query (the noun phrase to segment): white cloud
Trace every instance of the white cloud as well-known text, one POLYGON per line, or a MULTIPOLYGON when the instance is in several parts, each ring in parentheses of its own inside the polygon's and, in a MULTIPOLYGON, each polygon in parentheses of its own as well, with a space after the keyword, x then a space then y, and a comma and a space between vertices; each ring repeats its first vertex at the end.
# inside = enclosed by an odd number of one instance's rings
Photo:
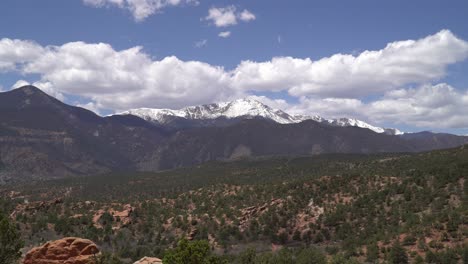
POLYGON ((465 117, 468 110, 468 90, 460 91, 449 85, 441 82, 440 84, 432 85, 427 84, 414 88, 394 90, 387 93, 380 98, 372 102, 365 103, 358 99, 348 98, 312 98, 302 97, 299 104, 293 105, 285 106, 291 113, 306 114, 318 113, 328 118, 352 117, 370 121, 378 124, 385 123, 402 124, 420 127, 445 128, 468 128, 468 118, 465 117))
POLYGON ((216 27, 226 27, 235 25, 238 23, 238 19, 244 22, 248 22, 256 19, 255 15, 246 9, 241 12, 237 12, 237 8, 233 5, 220 8, 213 7, 208 10, 208 16, 205 17, 205 20, 212 21, 216 27))
POLYGON ((39 81, 32 83, 32 85, 40 89, 51 96, 52 96, 61 101, 63 101, 67 98, 66 97, 62 92, 60 92, 58 88, 54 86, 54 84, 49 81, 39 81))
POLYGON ((230 31, 223 31, 222 33, 221 31, 218 35, 219 37, 226 38, 230 37, 231 33, 230 31))
POLYGON ((447 66, 468 58, 468 43, 456 37, 449 31, 445 30, 422 39, 390 43, 382 50, 364 52, 357 56, 338 54, 316 61, 306 58, 279 57, 266 62, 244 61, 231 70, 199 61, 183 61, 173 56, 155 60, 138 46, 123 50, 115 50, 111 45, 103 43, 92 44, 81 42, 73 42, 58 46, 44 46, 28 41, 4 39, 0 40, 0 65, 9 65, 2 70, 18 72, 26 76, 40 76, 35 85, 58 98, 62 98, 66 95, 78 95, 91 101, 82 105, 94 110, 104 109, 121 110, 140 107, 158 107, 175 108, 248 96, 258 91, 277 92, 288 92, 300 102, 292 105, 281 99, 275 101, 262 95, 255 98, 273 106, 297 113, 322 115, 326 117, 355 117, 378 123, 389 122, 420 126, 445 127, 468 127, 467 111, 468 97, 466 90, 456 89, 446 84, 431 85, 446 75, 447 66), (361 95, 372 95, 377 100, 363 101, 361 95))
POLYGON ((347 98, 329 98, 307 97, 301 97, 298 104, 292 105, 288 108, 288 111, 294 114, 313 115, 317 114, 327 118, 353 117, 354 118, 367 119, 367 117, 363 111, 363 103, 359 99, 347 98))
POLYGON ((81 107, 96 113, 99 114, 100 114, 102 107, 97 104, 93 102, 90 102, 86 103, 77 103, 76 106, 81 107))
POLYGON ((234 83, 240 89, 245 88, 257 90, 285 90, 294 96, 317 95, 335 97, 358 97, 371 94, 377 94, 413 83, 422 83, 439 79, 445 76, 448 65, 465 60, 468 56, 468 43, 456 37, 449 30, 443 30, 438 33, 416 41, 411 40, 389 43, 384 49, 373 51, 365 51, 357 56, 346 54, 338 54, 315 61, 307 58, 278 57, 266 62, 243 61, 234 71, 234 83))
POLYGON ((31 85, 32 85, 40 89, 46 93, 58 99, 59 100, 63 101, 65 100, 65 96, 61 93, 56 90, 50 82, 37 82, 31 83, 25 80, 19 80, 14 84, 12 85, 10 89, 16 89, 24 86, 31 85))
POLYGON ((209 9, 208 13, 209 13, 207 17, 204 18, 207 20, 211 20, 217 28, 218 27, 225 27, 238 24, 237 23, 237 18, 235 13, 236 11, 236 7, 232 5, 222 8, 216 8, 214 7, 209 9))
POLYGON ((30 41, 19 40, 15 40, 4 38, 0 40, 0 72, 15 70, 18 65, 37 58, 44 52, 42 47, 35 43, 30 41))
POLYGON ((245 22, 251 21, 256 19, 256 16, 252 13, 246 9, 244 10, 238 15, 239 19, 245 22))
POLYGON ((197 48, 201 48, 206 46, 208 42, 208 40, 204 39, 202 40, 196 41, 194 45, 197 48))
POLYGON ((130 11, 135 20, 139 22, 154 14, 159 12, 166 7, 183 5, 184 4, 198 5, 200 3, 196 0, 82 0, 86 5, 98 8, 105 7, 116 7, 130 11))
POLYGON ((142 52, 140 46, 120 51, 114 50, 110 45, 102 43, 94 44, 89 44, 82 42, 72 42, 59 46, 49 46, 44 48, 44 53, 39 57, 25 63, 21 71, 25 74, 37 74, 41 76, 41 81, 34 83, 41 86, 38 88, 48 89, 48 93, 56 92, 55 97, 62 93, 77 95, 87 98, 100 107, 118 110, 124 110, 135 107, 152 106, 175 108, 184 106, 222 100, 229 98, 239 92, 229 89, 229 75, 223 68, 196 61, 182 61, 175 57, 167 57, 160 60, 154 60, 148 55, 142 52))
POLYGON ((441 128, 445 127, 458 128, 468 128, 468 119, 465 114, 468 113, 468 90, 460 91, 445 83, 435 85, 423 85, 414 89, 408 89, 403 92, 394 93, 390 95, 386 95, 381 99, 367 104, 368 111, 367 114, 376 120, 385 120, 388 122, 405 124, 422 127, 428 127, 441 128))
POLYGON ((19 80, 14 84, 12 85, 11 89, 14 89, 29 85, 31 84, 27 81, 23 80, 19 80))

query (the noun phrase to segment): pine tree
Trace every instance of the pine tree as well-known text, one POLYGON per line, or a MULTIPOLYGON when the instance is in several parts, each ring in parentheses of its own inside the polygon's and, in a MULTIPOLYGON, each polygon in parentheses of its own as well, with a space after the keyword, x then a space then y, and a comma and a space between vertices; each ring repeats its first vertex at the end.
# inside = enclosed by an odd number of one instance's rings
POLYGON ((20 251, 24 244, 20 237, 20 236, 15 227, 12 223, 10 223, 7 217, 0 213, 0 263, 5 264, 15 263, 22 256, 20 251))
POLYGON ((396 241, 393 245, 390 252, 390 263, 397 264, 405 264, 409 263, 408 261, 408 257, 405 249, 400 245, 399 241, 396 241))

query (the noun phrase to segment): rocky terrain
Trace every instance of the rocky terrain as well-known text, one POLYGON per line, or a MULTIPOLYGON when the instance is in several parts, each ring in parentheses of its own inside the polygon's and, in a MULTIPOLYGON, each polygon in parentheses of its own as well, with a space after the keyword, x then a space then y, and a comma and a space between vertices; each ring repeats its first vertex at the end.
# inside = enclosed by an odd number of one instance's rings
POLYGON ((23 264, 88 264, 95 263, 98 255, 99 255, 99 248, 90 240, 73 237, 67 237, 59 240, 49 242, 39 247, 31 249, 26 255, 23 261, 23 264))
POLYGON ((228 162, 212 162, 189 169, 181 169, 156 173, 124 173, 8 185, 2 189, 2 208, 16 224, 26 242, 25 252, 46 242, 71 236, 89 239, 95 242, 105 258, 121 263, 132 263, 146 256, 163 259, 181 240, 206 241, 214 254, 227 259, 231 263, 237 263, 254 248, 260 258, 280 258, 285 253, 296 259, 303 253, 302 248, 313 248, 330 261, 341 258, 372 262, 388 260, 395 244, 399 243, 411 261, 422 259, 430 263, 461 263, 467 251, 466 198, 465 176, 468 171, 468 148, 461 148, 417 154, 340 155, 322 155, 298 158, 274 158, 228 162), (437 262, 447 258, 452 262, 437 262))

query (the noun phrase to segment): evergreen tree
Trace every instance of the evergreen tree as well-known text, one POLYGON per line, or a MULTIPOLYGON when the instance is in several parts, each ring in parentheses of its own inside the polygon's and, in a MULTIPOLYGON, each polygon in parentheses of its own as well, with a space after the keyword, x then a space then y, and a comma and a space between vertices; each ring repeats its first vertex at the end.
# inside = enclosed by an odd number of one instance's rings
POLYGON ((325 255, 318 250, 314 248, 308 248, 301 250, 301 251, 298 255, 296 260, 295 263, 302 264, 325 264, 327 263, 325 255))
POLYGON ((419 255, 417 255, 416 258, 415 258, 413 263, 416 264, 422 264, 424 263, 424 259, 419 255))
POLYGON ((367 246, 367 261, 370 262, 375 262, 379 257, 379 248, 377 244, 377 243, 374 242, 367 246))
POLYGON ((4 264, 8 264, 15 263, 21 256, 20 249, 24 246, 23 242, 20 237, 20 235, 17 231, 14 225, 10 223, 7 217, 0 213, 0 263, 4 264))
POLYGON ((224 263, 221 259, 213 255, 210 250, 210 247, 207 241, 195 241, 191 242, 186 239, 182 239, 184 240, 179 241, 178 245, 175 249, 167 251, 163 259, 163 263, 168 264, 213 264, 224 263))
POLYGON ((408 257, 406 251, 400 244, 397 240, 393 245, 390 252, 390 263, 397 264, 405 264, 409 263, 408 261, 408 257))

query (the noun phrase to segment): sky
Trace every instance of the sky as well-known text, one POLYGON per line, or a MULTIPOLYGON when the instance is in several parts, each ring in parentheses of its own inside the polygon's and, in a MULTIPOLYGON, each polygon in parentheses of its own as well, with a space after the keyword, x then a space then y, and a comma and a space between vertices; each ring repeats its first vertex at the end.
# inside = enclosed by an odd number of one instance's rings
POLYGON ((224 101, 249 97, 293 114, 320 115, 327 118, 347 117, 360 119, 375 125, 395 128, 409 132, 427 130, 467 135, 468 128, 468 1, 434 1, 430 0, 396 1, 369 1, 255 0, 235 1, 173 0, 1 0, 0 5, 0 91, 7 91, 30 83, 65 102, 83 107, 104 115, 141 107, 178 109, 187 106, 224 101))

